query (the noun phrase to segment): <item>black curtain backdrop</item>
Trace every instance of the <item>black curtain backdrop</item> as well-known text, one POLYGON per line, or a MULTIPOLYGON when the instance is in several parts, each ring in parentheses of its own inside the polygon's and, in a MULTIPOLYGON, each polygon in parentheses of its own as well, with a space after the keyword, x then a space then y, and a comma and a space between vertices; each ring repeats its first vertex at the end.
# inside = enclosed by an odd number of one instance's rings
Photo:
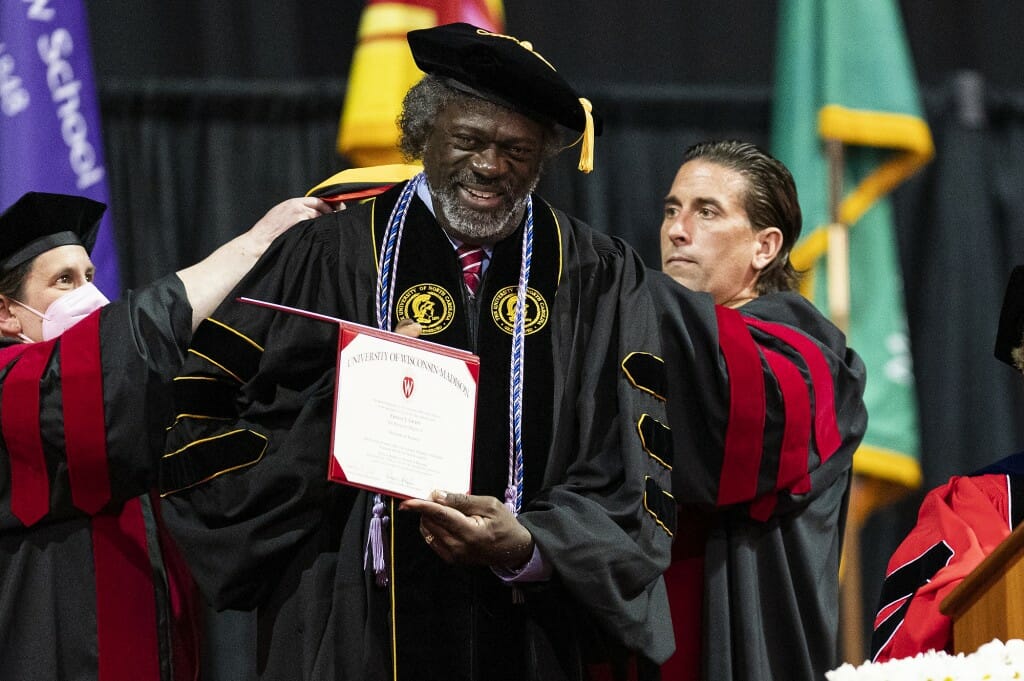
POLYGON ((123 286, 130 288, 199 260, 223 242, 246 229, 276 203, 290 196, 302 195, 317 182, 342 167, 333 144, 338 122, 340 84, 319 82, 169 81, 131 85, 114 81, 101 87, 101 111, 123 286))

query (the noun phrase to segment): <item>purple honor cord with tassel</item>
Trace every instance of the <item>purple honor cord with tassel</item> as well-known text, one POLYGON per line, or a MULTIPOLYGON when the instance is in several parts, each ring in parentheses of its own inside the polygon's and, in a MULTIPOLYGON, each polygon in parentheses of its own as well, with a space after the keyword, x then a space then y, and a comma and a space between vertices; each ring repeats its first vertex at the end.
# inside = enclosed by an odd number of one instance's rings
MULTIPOLYGON (((403 191, 390 216, 381 251, 378 270, 377 291, 377 325, 379 329, 389 331, 393 304, 395 280, 394 274, 397 269, 397 256, 409 205, 420 183, 424 182, 424 174, 420 173, 409 181, 403 191)), ((377 586, 388 586, 389 580, 384 544, 384 532, 389 526, 389 517, 385 514, 386 506, 383 497, 380 493, 375 493, 367 543, 364 555, 364 567, 371 560, 377 586)))

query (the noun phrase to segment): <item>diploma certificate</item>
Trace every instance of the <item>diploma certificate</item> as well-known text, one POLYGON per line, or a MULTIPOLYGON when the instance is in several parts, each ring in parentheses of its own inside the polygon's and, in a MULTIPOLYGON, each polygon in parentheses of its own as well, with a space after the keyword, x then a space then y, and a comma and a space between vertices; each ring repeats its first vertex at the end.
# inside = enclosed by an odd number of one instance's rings
POLYGON ((338 324, 339 330, 331 454, 328 479, 401 498, 427 498, 434 489, 463 493, 470 492, 479 366, 479 358, 472 353, 294 308, 248 299, 241 301, 338 324))
POLYGON ((464 493, 470 491, 479 360, 475 355, 444 346, 343 322, 340 332, 330 479, 401 497, 427 498, 433 489, 464 493))

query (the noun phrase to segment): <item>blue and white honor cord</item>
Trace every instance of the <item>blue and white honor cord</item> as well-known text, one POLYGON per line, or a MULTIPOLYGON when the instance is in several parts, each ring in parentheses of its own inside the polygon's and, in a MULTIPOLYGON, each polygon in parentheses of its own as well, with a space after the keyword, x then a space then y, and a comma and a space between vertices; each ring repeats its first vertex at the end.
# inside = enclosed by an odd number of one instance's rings
MULTIPOLYGON (((515 516, 521 511, 524 474, 522 443, 522 391, 524 372, 525 305, 532 256, 534 220, 532 198, 528 196, 526 206, 526 223, 523 236, 521 266, 517 291, 511 360, 509 412, 510 417, 509 474, 504 503, 515 516)), ((402 192, 389 218, 379 259, 377 286, 377 327, 383 330, 390 330, 393 307, 398 255, 409 205, 420 184, 426 180, 424 174, 420 173, 410 180, 402 192)), ((370 529, 364 564, 371 558, 377 584, 383 586, 389 584, 384 549, 383 532, 389 521, 385 513, 385 506, 381 494, 375 494, 370 529)))
POLYGON ((415 176, 407 183, 391 213, 386 229, 379 258, 377 289, 377 327, 382 330, 390 330, 390 323, 393 306, 395 279, 393 275, 397 268, 397 257, 410 202, 415 195, 420 184, 425 181, 425 175, 421 172, 415 176))
POLYGON ((532 256, 534 218, 533 214, 532 197, 528 195, 526 207, 526 222, 523 235, 521 264, 516 299, 510 372, 510 387, 509 410, 510 425, 508 486, 505 493, 505 504, 514 516, 518 516, 522 505, 524 474, 522 442, 522 401, 524 370, 523 366, 525 326, 525 309, 532 256))

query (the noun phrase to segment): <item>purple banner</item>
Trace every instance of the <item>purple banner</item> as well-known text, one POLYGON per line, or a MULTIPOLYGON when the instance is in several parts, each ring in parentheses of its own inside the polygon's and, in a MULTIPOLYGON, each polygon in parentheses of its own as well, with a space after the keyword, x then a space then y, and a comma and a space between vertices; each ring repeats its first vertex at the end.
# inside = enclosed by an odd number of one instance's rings
MULTIPOLYGON (((84 196, 110 205, 102 142, 99 108, 90 55, 87 18, 84 0, 0 0, 0 210, 5 209, 27 191, 40 191, 84 196)), ((96 267, 96 284, 111 300, 120 294, 117 253, 113 238, 112 211, 107 208, 91 258, 96 267)))

